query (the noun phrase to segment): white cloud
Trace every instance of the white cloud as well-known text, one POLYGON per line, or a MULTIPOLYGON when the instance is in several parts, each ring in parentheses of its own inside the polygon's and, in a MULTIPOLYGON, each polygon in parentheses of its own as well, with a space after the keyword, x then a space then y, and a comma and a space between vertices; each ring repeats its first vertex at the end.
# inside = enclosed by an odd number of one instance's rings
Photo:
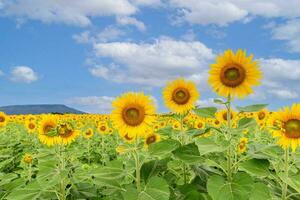
POLYGON ((153 6, 158 6, 162 5, 162 2, 159 0, 131 0, 132 3, 136 5, 143 6, 150 6, 155 7, 153 6))
POLYGON ((146 28, 143 22, 140 21, 133 17, 123 16, 121 17, 117 17, 117 23, 124 26, 127 25, 131 25, 135 26, 138 30, 143 31, 147 30, 146 29, 146 28))
POLYGON ((207 98, 209 99, 198 100, 196 103, 197 106, 202 107, 215 107, 219 109, 223 109, 224 107, 224 105, 215 103, 213 98, 207 98))
POLYGON ((283 24, 279 25, 274 25, 272 28, 271 26, 272 30, 273 39, 287 41, 287 47, 288 51, 295 52, 300 52, 300 19, 292 19, 294 20, 290 20, 283 24))
POLYGON ((71 2, 63 0, 20 0, 10 1, 12 0, 4 0, 2 3, 2 15, 11 16, 15 16, 19 18, 23 18, 27 19, 38 20, 48 23, 56 22, 82 26, 86 26, 91 24, 91 17, 103 16, 122 15, 130 15, 135 13, 139 9, 127 0, 85 0, 86 1, 78 0, 74 0, 71 2))
POLYGON ((298 96, 297 92, 286 89, 275 90, 274 88, 274 90, 270 90, 267 92, 281 99, 294 99, 298 97, 298 96))
POLYGON ((208 64, 214 57, 213 51, 200 42, 196 41, 191 42, 183 41, 177 41, 170 38, 161 38, 152 43, 137 43, 123 42, 101 43, 94 44, 95 55, 100 58, 106 57, 112 59, 113 63, 108 66, 98 65, 90 69, 90 72, 95 76, 114 81, 119 82, 136 83, 144 85, 157 86, 161 86, 168 80, 182 76, 189 79, 205 80, 206 74, 204 71, 208 68, 208 64))
POLYGON ((0 71, 0 76, 3 76, 4 74, 4 73, 1 69, 0 71))
POLYGON ((68 100, 67 99, 67 103, 75 105, 83 106, 82 107, 86 112, 95 113, 110 113, 112 109, 112 102, 115 98, 114 97, 104 96, 88 96, 84 97, 74 97, 68 100))
MULTIPOLYGON (((115 99, 115 97, 107 96, 85 96, 81 97, 74 97, 67 100, 66 102, 69 104, 80 106, 85 112, 94 113, 109 113, 112 111, 113 107, 112 108, 112 103, 115 99)), ((153 102, 156 106, 157 108, 158 103, 157 99, 153 96, 149 96, 152 98, 153 102)))
POLYGON ((30 83, 38 80, 38 76, 36 72, 32 71, 34 70, 29 67, 25 66, 17 66, 13 68, 11 72, 11 76, 10 79, 15 82, 26 83, 30 83))
POLYGON ((125 35, 125 32, 113 26, 108 26, 101 31, 97 33, 97 32, 92 33, 89 31, 85 31, 81 33, 77 34, 75 34, 71 37, 78 43, 91 43, 102 42, 106 42, 113 41, 118 39, 122 36, 125 35))
POLYGON ((268 81, 267 84, 275 84, 271 82, 273 81, 280 80, 288 81, 286 80, 291 80, 300 81, 300 60, 286 60, 278 58, 274 58, 270 59, 260 59, 260 64, 262 67, 263 72, 266 79, 268 81))
POLYGON ((246 23, 252 20, 254 16, 259 16, 269 18, 283 17, 284 18, 295 18, 300 16, 299 4, 299 0, 234 0, 225 0, 221 1, 217 0, 208 0, 204 1, 194 0, 170 0, 170 5, 171 5, 177 8, 180 15, 178 16, 181 20, 189 22, 189 23, 207 25, 205 24, 216 24, 220 26, 223 26, 236 21, 241 21, 246 23))

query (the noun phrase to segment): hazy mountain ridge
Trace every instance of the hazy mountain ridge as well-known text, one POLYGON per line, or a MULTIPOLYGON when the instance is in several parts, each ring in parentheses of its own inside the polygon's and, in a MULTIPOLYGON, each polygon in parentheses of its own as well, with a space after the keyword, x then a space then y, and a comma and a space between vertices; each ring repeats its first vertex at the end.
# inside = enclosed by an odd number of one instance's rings
POLYGON ((76 114, 84 114, 84 112, 80 111, 62 104, 39 104, 37 105, 16 105, 2 106, 0 107, 0 111, 4 112, 9 115, 22 114, 31 114, 56 113, 63 114, 67 113, 76 114))

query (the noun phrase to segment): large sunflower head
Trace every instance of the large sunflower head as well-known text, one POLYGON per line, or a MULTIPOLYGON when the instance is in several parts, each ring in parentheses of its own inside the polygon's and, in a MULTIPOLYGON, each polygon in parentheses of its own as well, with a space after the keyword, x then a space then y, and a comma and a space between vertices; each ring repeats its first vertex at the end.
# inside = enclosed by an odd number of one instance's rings
POLYGON ((118 129, 121 135, 130 135, 130 138, 136 136, 143 136, 151 127, 156 120, 154 101, 148 96, 146 96, 142 93, 136 93, 130 92, 124 94, 116 99, 112 104, 114 108, 111 115, 111 119, 116 129, 118 129))
POLYGON ((52 145, 56 144, 59 138, 57 135, 57 117, 52 115, 47 115, 43 116, 39 124, 39 128, 38 133, 39 131, 39 137, 40 141, 48 146, 52 146, 52 145))
POLYGON ((76 130, 73 125, 69 122, 60 122, 57 128, 58 135, 59 137, 58 143, 62 144, 63 145, 68 145, 72 143, 79 135, 79 131, 76 130))
POLYGON ((246 52, 239 49, 235 54, 232 50, 227 50, 224 54, 217 57, 216 63, 212 64, 209 73, 209 78, 208 83, 212 86, 213 90, 217 92, 220 95, 226 97, 230 96, 244 97, 254 92, 253 91, 251 86, 255 86, 259 84, 262 76, 261 72, 256 61, 253 61, 253 57, 252 53, 248 58, 246 52))
POLYGON ((294 152, 299 145, 300 147, 300 104, 293 104, 291 108, 287 107, 284 107, 286 108, 280 110, 272 116, 272 121, 276 122, 275 125, 277 126, 275 130, 271 131, 274 137, 279 137, 279 139, 278 144, 284 148, 285 149, 289 147, 291 147, 294 152))
POLYGON ((184 114, 186 113, 193 108, 199 96, 199 92, 197 90, 196 86, 193 82, 189 81, 185 81, 184 79, 178 79, 168 83, 166 87, 164 88, 163 95, 164 101, 167 107, 173 112, 180 114, 184 114))

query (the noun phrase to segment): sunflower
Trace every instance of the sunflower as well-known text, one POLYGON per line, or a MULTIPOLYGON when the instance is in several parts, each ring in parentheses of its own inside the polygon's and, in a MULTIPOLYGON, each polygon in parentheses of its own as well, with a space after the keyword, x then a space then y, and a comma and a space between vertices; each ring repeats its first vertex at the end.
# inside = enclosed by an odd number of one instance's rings
POLYGON ((98 124, 97 130, 98 130, 100 134, 104 134, 108 133, 109 129, 108 124, 106 122, 102 122, 98 124))
POLYGON ((194 128, 198 129, 202 129, 205 128, 205 121, 202 119, 197 119, 194 123, 194 128))
POLYGON ((257 122, 260 123, 266 121, 267 118, 269 114, 269 111, 267 109, 263 109, 259 111, 258 111, 255 116, 257 122))
POLYGON ((181 128, 181 123, 177 121, 174 121, 172 124, 172 128, 175 130, 180 130, 181 128))
POLYGON ((83 134, 83 137, 87 139, 89 139, 93 136, 94 132, 92 128, 87 129, 83 134))
POLYGON ((2 112, 0 112, 0 127, 3 127, 7 124, 8 118, 6 114, 2 112))
POLYGON ((271 118, 274 126, 275 124, 276 128, 276 129, 272 131, 273 136, 275 137, 279 137, 279 139, 278 144, 285 149, 289 147, 291 147, 294 152, 299 145, 300 147, 300 103, 298 104, 293 104, 291 108, 287 107, 283 108, 285 109, 280 109, 278 112, 273 114, 271 118))
POLYGON ((160 141, 160 139, 161 139, 159 134, 152 133, 146 136, 144 144, 145 148, 146 148, 150 147, 148 146, 156 142, 160 141))
MULTIPOLYGON (((216 118, 219 122, 223 123, 227 123, 227 111, 228 110, 224 109, 219 111, 216 113, 216 118)), ((230 114, 232 123, 234 123, 236 119, 237 115, 238 114, 234 111, 231 111, 230 114)))
POLYGON ((35 121, 31 120, 28 119, 27 121, 26 119, 25 126, 28 133, 33 133, 37 130, 37 126, 35 121))
POLYGON ((239 143, 238 146, 238 152, 240 153, 244 153, 245 152, 247 148, 248 138, 242 137, 244 138, 241 138, 239 143))
POLYGON ((31 164, 33 160, 33 158, 31 154, 26 153, 23 157, 23 162, 25 162, 27 164, 31 164))
POLYGON ((57 125, 57 117, 53 115, 46 115, 42 117, 42 118, 39 125, 39 131, 38 129, 39 135, 39 139, 42 143, 48 145, 46 146, 51 146, 57 143, 57 142, 59 138, 57 135, 57 129, 56 131, 57 125))
POLYGON ((126 134, 128 138, 134 138, 137 136, 142 136, 146 134, 151 129, 152 125, 156 122, 155 107, 152 98, 146 96, 142 93, 136 93, 130 92, 124 94, 116 99, 113 103, 114 110, 112 111, 111 118, 113 124, 115 128, 119 130, 119 132, 122 136, 126 136, 126 134))
POLYGON ((68 122, 62 122, 58 125, 57 130, 59 138, 58 143, 62 144, 63 145, 68 145, 74 141, 79 135, 79 132, 73 128, 72 124, 68 122))
POLYGON ((240 97, 244 97, 254 92, 250 86, 255 86, 259 85, 262 75, 257 62, 253 61, 253 57, 252 53, 248 58, 245 51, 239 50, 235 53, 231 50, 224 51, 224 55, 217 56, 216 63, 212 64, 209 73, 209 78, 208 83, 212 86, 213 90, 217 92, 221 96, 228 97, 229 95, 234 96, 240 97))
POLYGON ((186 113, 193 108, 199 96, 199 92, 197 90, 196 86, 193 82, 189 81, 185 81, 184 79, 178 79, 168 83, 166 87, 164 88, 163 95, 164 101, 167 107, 172 111, 178 114, 184 114, 186 113))

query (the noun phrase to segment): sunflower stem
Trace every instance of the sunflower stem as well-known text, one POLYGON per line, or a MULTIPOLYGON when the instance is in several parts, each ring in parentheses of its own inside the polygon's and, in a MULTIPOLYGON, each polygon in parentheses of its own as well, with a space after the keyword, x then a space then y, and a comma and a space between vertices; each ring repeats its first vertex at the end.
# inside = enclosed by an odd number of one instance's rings
POLYGON ((88 153, 88 164, 90 164, 90 139, 88 137, 88 143, 87 141, 88 145, 87 149, 88 153))
MULTIPOLYGON (((181 144, 184 145, 185 145, 185 138, 183 124, 183 115, 180 115, 180 128, 181 140, 181 144)), ((183 170, 183 174, 184 184, 188 183, 187 182, 186 166, 186 165, 183 161, 182 166, 183 170)))
POLYGON ((59 173, 61 178, 60 184, 60 188, 59 195, 60 196, 59 200, 64 200, 66 199, 65 186, 66 188, 65 184, 64 177, 61 176, 62 174, 63 172, 64 174, 65 168, 65 160, 64 151, 64 147, 61 143, 61 145, 59 145, 59 155, 58 153, 59 157, 59 173))
POLYGON ((138 193, 138 195, 141 191, 141 185, 140 181, 141 183, 140 172, 140 168, 141 164, 140 163, 139 154, 137 150, 138 148, 138 139, 136 136, 135 145, 134 156, 135 160, 136 174, 136 186, 138 193))
MULTIPOLYGON (((229 93, 227 100, 227 104, 226 109, 227 107, 227 131, 229 143, 231 140, 231 97, 229 93)), ((231 181, 232 179, 232 154, 231 143, 227 151, 227 172, 228 180, 231 181)))
POLYGON ((287 198, 287 190, 288 186, 286 182, 287 178, 288 180, 289 172, 289 149, 287 148, 285 149, 284 162, 284 172, 285 180, 283 185, 282 186, 282 200, 286 200, 287 198))

